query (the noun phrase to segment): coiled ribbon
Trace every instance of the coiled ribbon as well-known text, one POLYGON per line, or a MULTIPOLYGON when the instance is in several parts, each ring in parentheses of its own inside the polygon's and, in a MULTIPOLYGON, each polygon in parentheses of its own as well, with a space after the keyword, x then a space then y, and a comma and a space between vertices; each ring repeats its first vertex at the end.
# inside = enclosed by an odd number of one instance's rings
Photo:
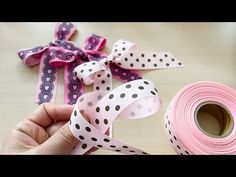
POLYGON ((165 120, 165 127, 170 143, 178 154, 186 155, 191 154, 208 154, 212 155, 229 154, 236 154, 236 128, 235 124, 236 116, 236 91, 225 85, 219 83, 208 81, 203 81, 201 82, 197 82, 186 86, 179 91, 172 100, 167 110, 165 120), (203 128, 203 122, 201 126, 199 118, 204 115, 203 120, 213 116, 218 121, 221 126, 221 131, 213 134, 203 128))

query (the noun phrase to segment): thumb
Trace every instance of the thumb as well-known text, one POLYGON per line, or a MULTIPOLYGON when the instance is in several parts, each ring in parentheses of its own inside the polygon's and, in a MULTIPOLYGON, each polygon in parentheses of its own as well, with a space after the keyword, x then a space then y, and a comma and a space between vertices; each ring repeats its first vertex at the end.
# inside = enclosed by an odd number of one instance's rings
POLYGON ((72 150, 75 145, 79 143, 79 140, 76 139, 71 132, 69 128, 69 122, 68 122, 59 129, 46 141, 37 147, 35 150, 39 154, 69 154, 72 150))

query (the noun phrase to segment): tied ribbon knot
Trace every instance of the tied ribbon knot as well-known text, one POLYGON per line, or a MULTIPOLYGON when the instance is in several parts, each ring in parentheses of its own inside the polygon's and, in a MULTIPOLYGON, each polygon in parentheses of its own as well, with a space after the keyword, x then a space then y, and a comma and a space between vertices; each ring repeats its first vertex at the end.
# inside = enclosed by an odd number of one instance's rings
POLYGON ((106 43, 106 39, 93 34, 88 37, 85 41, 83 48, 84 50, 79 48, 72 42, 68 41, 75 32, 76 28, 73 24, 68 22, 66 23, 57 23, 54 36, 55 40, 47 45, 43 46, 38 46, 33 48, 27 49, 23 49, 18 52, 18 55, 26 65, 30 66, 34 66, 40 64, 39 69, 39 75, 37 89, 36 102, 39 104, 47 102, 55 102, 55 96, 59 70, 59 67, 65 67, 64 74, 64 102, 68 104, 75 104, 78 97, 84 93, 84 84, 74 76, 73 69, 78 65, 84 62, 92 60, 99 60, 99 58, 103 58, 105 55, 104 53, 100 52, 104 47, 106 43))
POLYGON ((122 40, 118 40, 114 45, 111 54, 99 61, 92 61, 79 66, 75 67, 74 72, 77 76, 84 84, 88 85, 93 84, 95 90, 104 91, 108 91, 112 89, 112 79, 111 74, 116 75, 117 70, 117 66, 125 70, 120 74, 126 77, 131 79, 129 80, 136 80, 137 78, 132 76, 128 71, 135 72, 137 68, 139 70, 152 69, 161 69, 176 68, 183 67, 183 64, 178 60, 169 52, 158 52, 142 51, 138 50, 135 44, 128 41, 122 40), (116 65, 116 68, 112 67, 116 65))

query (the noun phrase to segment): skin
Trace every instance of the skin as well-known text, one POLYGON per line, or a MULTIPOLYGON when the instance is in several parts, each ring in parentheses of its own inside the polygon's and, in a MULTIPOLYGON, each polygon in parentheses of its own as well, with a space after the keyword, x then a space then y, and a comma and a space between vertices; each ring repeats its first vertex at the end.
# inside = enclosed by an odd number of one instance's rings
MULTIPOLYGON (((11 131, 10 135, 6 139, 1 149, 1 154, 28 154, 55 155, 70 154, 74 146, 80 142, 72 134, 69 128, 69 122, 70 116, 73 110, 74 105, 59 105, 51 103, 45 103, 40 105, 37 109, 30 114, 21 122, 17 124, 16 128, 11 131)), ((93 148, 85 154, 90 153, 98 149, 93 148)), ((88 121, 88 117, 84 114, 83 115, 88 121)))

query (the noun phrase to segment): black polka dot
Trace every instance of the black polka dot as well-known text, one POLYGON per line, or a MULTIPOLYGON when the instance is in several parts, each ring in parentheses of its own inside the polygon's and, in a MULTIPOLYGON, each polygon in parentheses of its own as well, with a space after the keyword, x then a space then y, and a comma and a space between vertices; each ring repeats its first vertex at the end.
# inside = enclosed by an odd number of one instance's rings
POLYGON ((110 140, 106 138, 103 140, 106 142, 110 142, 110 140))
POLYGON ((155 95, 157 94, 153 91, 150 92, 154 95, 155 95))
POLYGON ((142 152, 142 154, 147 155, 147 153, 146 152, 142 152))
POLYGON ((132 64, 131 62, 130 67, 133 67, 133 63, 132 64))
POLYGON ((103 64, 108 65, 108 62, 107 61, 103 64))
POLYGON ((174 139, 177 140, 177 139, 174 135, 174 139))
POLYGON ((181 149, 179 145, 176 146, 178 147, 176 148, 181 149))
POLYGON ((110 74, 107 74, 108 79, 110 76, 110 74))
POLYGON ((122 151, 118 149, 114 151, 119 152, 122 151))
POLYGON ((183 63, 179 62, 178 65, 181 65, 183 63))
POLYGON ((137 87, 141 90, 143 90, 145 88, 142 86, 137 87))
POLYGON ((110 87, 107 87, 106 90, 110 90, 110 87))
POLYGON ((91 106, 92 108, 93 104, 92 102, 88 102, 88 104, 87 104, 90 108, 91 106))
POLYGON ((117 49, 113 50, 116 52, 119 50, 117 49))
POLYGON ((141 54, 141 57, 144 57, 144 54, 141 54))
POLYGON ((111 94, 109 95, 109 99, 111 99, 115 96, 112 94, 111 94))
POLYGON ((81 78, 82 83, 83 82, 83 78, 81 78))
POLYGON ((93 62, 92 65, 95 65, 95 62, 93 62))
POLYGON ((162 60, 164 59, 159 59, 160 62, 164 61, 162 60))
POLYGON ((118 104, 115 108, 116 111, 119 111, 120 110, 120 106, 118 104))
POLYGON ((129 88, 132 86, 129 84, 124 87, 129 88))
POLYGON ((133 53, 130 53, 131 58, 133 55, 133 53))
POLYGON ((136 152, 134 150, 130 150, 129 152, 136 152))
POLYGON ((93 137, 90 139, 93 141, 97 141, 97 138, 93 137))
POLYGON ((163 56, 168 57, 168 55, 166 54, 163 56))
POLYGON ((165 128, 167 128, 167 124, 165 124, 165 128))
POLYGON ((118 53, 118 56, 121 56, 121 53, 118 53))
POLYGON ((87 64, 84 64, 85 67, 87 64))
POLYGON ((171 136, 171 131, 169 129, 169 133, 171 136))
POLYGON ((149 62, 151 62, 151 59, 146 60, 149 62))
POLYGON ((127 48, 123 48, 121 49, 125 51, 126 49, 127 48))
POLYGON ((128 61, 128 58, 123 59, 126 61, 128 61))
POLYGON ((106 111, 109 111, 110 107, 107 105, 105 108, 106 111))
POLYGON ((170 126, 170 121, 168 119, 168 123, 170 126))
POLYGON ((97 74, 97 77, 101 77, 101 75, 99 74, 97 74))
POLYGON ((102 98, 102 95, 98 95, 97 98, 99 100, 103 99, 102 98))
POLYGON ((110 145, 111 148, 115 148, 117 146, 113 145, 110 145))
POLYGON ((154 88, 157 93, 159 91, 155 88, 154 88))
POLYGON ((82 149, 86 149, 87 148, 87 144, 83 144, 82 147, 82 149))
POLYGON ((148 85, 150 84, 146 81, 144 81, 144 84, 148 85))
POLYGON ((82 109, 79 111, 82 113, 84 113, 84 110, 82 109))
POLYGON ((136 98, 138 95, 137 94, 133 94, 132 97, 132 98, 136 98))
POLYGON ((75 146, 71 149, 75 149, 77 147, 75 146))
POLYGON ((84 137, 81 135, 78 137, 82 140, 84 140, 84 137))
POLYGON ((173 141, 174 140, 170 139, 170 142, 173 143, 173 141))
POLYGON ((102 80, 101 83, 104 84, 105 82, 105 80, 102 80))
POLYGON ((74 116, 77 116, 77 111, 75 109, 74 113, 74 116))
POLYGON ((79 124, 75 124, 75 126, 77 129, 81 129, 80 128, 79 124))
POLYGON ((99 124, 99 120, 97 118, 95 121, 96 124, 99 124))
POLYGON ((101 89, 97 86, 96 89, 97 90, 101 89))
POLYGON ((153 57, 156 57, 156 54, 153 54, 153 57))
POLYGON ((174 57, 173 59, 172 57, 171 61, 175 61, 174 57))
POLYGON ((93 71, 91 70, 93 69, 89 69, 89 72, 93 71))
POLYGON ((128 148, 128 146, 124 146, 126 145, 122 146, 124 148, 128 148))
POLYGON ((120 63, 118 63, 118 65, 123 65, 120 63))
POLYGON ((108 120, 106 119, 104 119, 104 124, 107 125, 108 124, 108 120))
POLYGON ((182 153, 180 153, 180 155, 185 155, 182 153))
POLYGON ((121 43, 125 44, 127 42, 124 41, 121 43))
POLYGON ((139 62, 139 59, 137 57, 136 62, 139 62))
POLYGON ((87 132, 91 132, 91 129, 88 127, 85 128, 87 132))
POLYGON ((70 119, 70 126, 72 122, 71 121, 70 119))
POLYGON ((102 147, 103 147, 103 146, 99 144, 99 145, 96 146, 100 148, 102 147))
POLYGON ((124 98, 125 97, 125 93, 121 93, 123 94, 120 94, 120 98, 124 98))
POLYGON ((142 64, 142 67, 145 67, 145 64, 142 64))
POLYGON ((154 67, 157 67, 157 64, 154 64, 154 67))
POLYGON ((169 66, 169 63, 166 63, 166 66, 169 66))
POLYGON ((184 152, 187 154, 189 154, 189 152, 187 151, 184 152))
POLYGON ((77 75, 77 72, 75 72, 75 75, 77 75))
POLYGON ((96 107, 96 112, 99 112, 100 110, 100 108, 98 107, 96 107))
POLYGON ((84 99, 85 98, 80 98, 79 102, 80 101, 81 103, 84 99))

